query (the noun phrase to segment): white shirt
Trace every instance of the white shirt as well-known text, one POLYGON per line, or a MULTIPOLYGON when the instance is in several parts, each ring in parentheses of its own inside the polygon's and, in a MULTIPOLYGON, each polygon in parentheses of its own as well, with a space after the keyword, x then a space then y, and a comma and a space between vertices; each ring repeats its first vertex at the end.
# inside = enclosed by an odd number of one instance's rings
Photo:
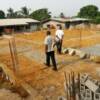
POLYGON ((56 37, 56 40, 62 39, 64 34, 63 30, 58 30, 56 31, 56 36, 58 36, 56 37), (57 38, 57 37, 59 37, 57 38), (60 38, 58 39, 58 38, 60 38))
POLYGON ((46 36, 44 43, 44 44, 48 46, 48 48, 47 52, 49 52, 54 51, 53 46, 53 40, 52 36, 48 35, 50 36, 46 36))

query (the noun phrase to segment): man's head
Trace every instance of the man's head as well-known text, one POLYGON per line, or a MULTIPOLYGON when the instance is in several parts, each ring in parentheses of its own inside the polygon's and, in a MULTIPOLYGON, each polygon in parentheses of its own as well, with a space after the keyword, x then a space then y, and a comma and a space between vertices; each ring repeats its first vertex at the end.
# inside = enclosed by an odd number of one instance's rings
POLYGON ((60 25, 58 25, 58 29, 61 30, 62 30, 62 26, 60 25))
POLYGON ((62 30, 62 26, 60 24, 59 29, 62 30))
POLYGON ((47 36, 52 34, 51 33, 50 31, 49 31, 48 30, 46 34, 47 36))

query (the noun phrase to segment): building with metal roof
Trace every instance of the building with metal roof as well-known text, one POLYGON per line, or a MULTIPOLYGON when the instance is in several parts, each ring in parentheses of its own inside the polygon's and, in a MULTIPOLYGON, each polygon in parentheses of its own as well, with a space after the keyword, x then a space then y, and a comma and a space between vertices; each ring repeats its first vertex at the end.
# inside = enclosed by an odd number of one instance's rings
POLYGON ((13 29, 15 31, 25 31, 25 30, 29 31, 33 31, 37 30, 40 23, 40 22, 34 19, 28 18, 17 18, 13 19, 0 19, 0 32, 3 32, 7 29, 13 29))
POLYGON ((81 18, 50 18, 52 19, 45 20, 41 23, 43 23, 43 28, 48 28, 49 26, 54 27, 56 28, 59 24, 60 25, 64 28, 68 28, 75 27, 78 25, 85 24, 83 25, 87 25, 89 23, 89 19, 81 18))

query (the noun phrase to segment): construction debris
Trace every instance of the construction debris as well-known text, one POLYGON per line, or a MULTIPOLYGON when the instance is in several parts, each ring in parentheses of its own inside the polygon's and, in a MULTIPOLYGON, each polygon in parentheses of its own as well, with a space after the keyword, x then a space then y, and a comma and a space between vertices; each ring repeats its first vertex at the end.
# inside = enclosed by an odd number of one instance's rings
POLYGON ((79 56, 80 59, 84 59, 89 57, 89 55, 85 53, 80 50, 75 49, 71 48, 67 48, 63 50, 63 54, 67 54, 67 53, 72 56, 75 55, 79 56))
MULTIPOLYGON (((68 81, 65 80, 66 84, 66 88, 65 88, 67 96, 66 99, 68 100, 100 100, 100 85, 99 84, 100 82, 91 78, 88 74, 84 74, 82 75, 78 74, 77 77, 77 81, 74 80, 76 80, 76 76, 75 76, 74 72, 72 72, 68 75, 70 76, 68 80, 68 81), (77 98, 78 96, 78 99, 77 98)), ((66 72, 65 74, 65 79, 66 79, 66 72)))
POLYGON ((69 52, 68 49, 68 48, 64 49, 62 51, 63 54, 67 54, 69 52))
POLYGON ((69 52, 69 55, 73 56, 74 54, 75 56, 75 50, 70 48, 68 48, 69 52))
POLYGON ((36 93, 32 87, 22 80, 19 79, 12 70, 9 69, 6 65, 2 64, 0 64, 0 68, 2 69, 1 75, 2 73, 3 78, 8 79, 6 80, 10 82, 10 83, 18 88, 19 86, 19 90, 21 91, 19 91, 21 95, 21 96, 25 96, 30 95, 35 98, 36 94, 36 93), (34 92, 34 96, 33 94, 34 92))
MULTIPOLYGON (((63 55, 56 55, 58 64, 58 70, 60 70, 56 73, 55 73, 44 65, 43 66, 44 56, 40 56, 43 54, 43 43, 44 35, 46 34, 40 34, 44 32, 33 32, 36 34, 23 35, 25 34, 17 34, 16 37, 16 41, 18 49, 19 51, 19 48, 22 48, 20 53, 18 52, 20 66, 19 71, 19 77, 17 76, 15 76, 19 79, 16 81, 21 81, 19 84, 20 85, 19 88, 17 87, 18 90, 23 92, 23 91, 27 90, 28 91, 28 95, 32 94, 34 98, 35 97, 34 94, 43 99, 37 99, 38 100, 44 100, 45 97, 48 96, 47 100, 48 99, 53 100, 57 100, 58 98, 58 96, 61 100, 63 97, 67 97, 68 94, 69 100, 72 98, 72 95, 75 99, 75 95, 76 93, 76 98, 80 97, 77 94, 78 89, 75 87, 78 87, 77 82, 78 84, 81 82, 85 83, 88 78, 89 75, 85 76, 86 78, 81 79, 80 80, 81 75, 79 75, 80 77, 76 78, 75 75, 78 72, 84 72, 93 73, 94 76, 95 74, 95 68, 96 68, 100 65, 89 63, 78 59, 80 58, 79 54, 77 57, 76 54, 77 53, 71 55, 75 55, 75 56, 63 55), (67 92, 64 94, 62 82, 64 81, 62 77, 63 75, 63 71, 67 71, 66 74, 67 72, 66 78, 67 76, 65 87, 66 85, 66 92, 69 88, 69 92, 67 92), (71 70, 75 71, 74 76, 72 72, 71 75, 68 76, 68 74, 71 70), (27 47, 30 47, 30 43, 32 47, 30 51, 29 49, 26 50, 27 47), (46 89, 45 88, 49 91, 49 93, 46 91, 43 92, 42 90, 46 89), (68 78, 70 78, 70 80, 67 84, 68 78), (20 80, 25 80, 26 82, 24 83, 23 81, 20 80), (76 89, 75 92, 72 88, 76 89), (27 54, 29 56, 24 56, 27 54), (44 97, 44 98, 41 97, 41 95, 44 97), (62 95, 61 98, 59 96, 62 95), (55 86, 53 87, 52 87, 49 86, 55 86), (26 83, 27 81, 28 83, 28 84, 26 83), (27 44, 28 46, 25 45, 27 44), (33 90, 35 89, 36 91, 33 90), (30 52, 30 56, 29 54, 30 52), (38 95, 37 93, 38 91, 38 95)), ((64 43, 64 47, 74 47, 79 45, 79 37, 78 39, 79 34, 77 30, 67 30, 65 36, 65 38, 63 42, 64 43), (72 34, 67 34, 70 33, 72 34)), ((84 30, 83 31, 83 38, 81 45, 84 46, 92 45, 100 41, 99 37, 97 35, 95 36, 94 31, 92 32, 84 30), (94 43, 93 41, 95 40, 96 42, 94 43), (85 42, 83 42, 83 41, 87 41, 85 42)), ((6 52, 2 53, 2 50, 6 49, 6 51, 7 51, 6 47, 7 47, 5 42, 6 41, 2 42, 0 46, 1 46, 0 51, 1 49, 0 61, 8 65, 7 67, 12 70, 13 66, 12 65, 11 58, 8 53, 10 52, 6 52), (1 48, 5 46, 5 48, 3 49, 1 48)), ((84 88, 84 85, 83 87, 84 90, 83 93, 85 90, 87 97, 90 93, 91 96, 91 92, 89 88, 89 90, 84 88)), ((2 74, 2 77, 4 77, 4 79, 9 81, 10 80, 8 76, 4 74, 2 74)), ((65 53, 69 53, 68 49, 63 52, 65 53)), ((100 94, 96 93, 95 93, 96 96, 100 94)), ((97 83, 96 81, 92 83, 97 83)), ((77 49, 72 48, 75 50, 77 49)), ((54 32, 55 31, 51 32, 54 33, 54 32)), ((14 55, 16 55, 15 52, 14 55)), ((22 94, 24 93, 19 93, 22 94)))
POLYGON ((90 56, 90 60, 96 62, 96 63, 100 63, 100 56, 90 56))

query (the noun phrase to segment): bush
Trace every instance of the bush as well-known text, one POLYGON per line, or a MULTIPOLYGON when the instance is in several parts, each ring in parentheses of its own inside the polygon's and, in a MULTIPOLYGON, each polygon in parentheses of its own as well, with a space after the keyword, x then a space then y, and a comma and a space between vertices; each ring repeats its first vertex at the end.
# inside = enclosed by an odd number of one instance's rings
POLYGON ((100 24, 100 16, 97 17, 90 22, 97 24, 100 24))

